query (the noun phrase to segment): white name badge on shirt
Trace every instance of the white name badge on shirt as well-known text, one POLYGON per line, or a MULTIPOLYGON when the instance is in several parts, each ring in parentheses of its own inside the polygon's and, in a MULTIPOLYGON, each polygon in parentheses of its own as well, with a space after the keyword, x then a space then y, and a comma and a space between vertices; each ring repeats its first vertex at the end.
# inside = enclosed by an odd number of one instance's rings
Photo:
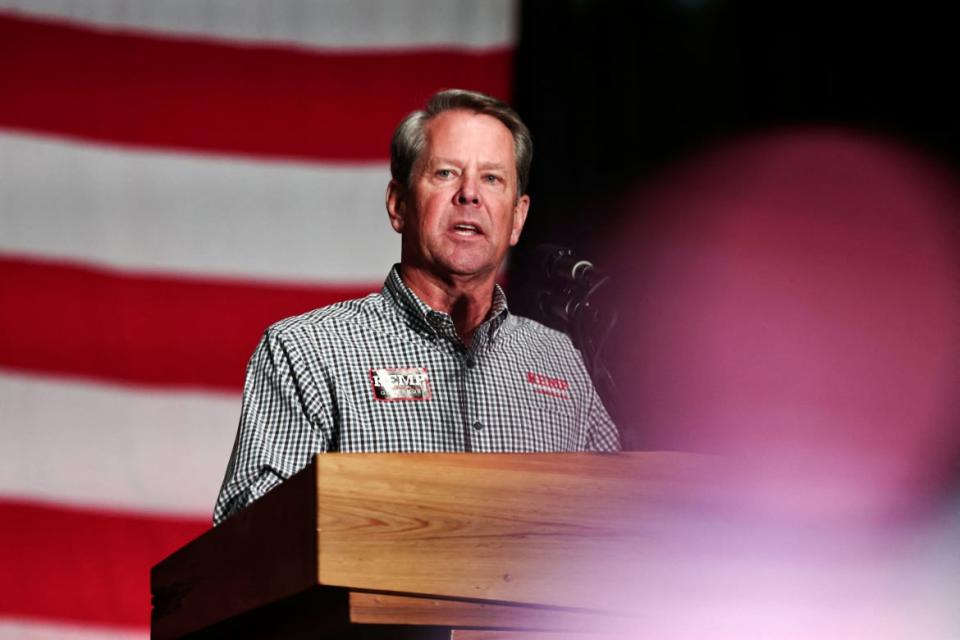
POLYGON ((420 367, 409 367, 407 368, 372 368, 369 372, 373 390, 374 399, 381 401, 422 401, 431 399, 431 392, 426 368, 420 367))

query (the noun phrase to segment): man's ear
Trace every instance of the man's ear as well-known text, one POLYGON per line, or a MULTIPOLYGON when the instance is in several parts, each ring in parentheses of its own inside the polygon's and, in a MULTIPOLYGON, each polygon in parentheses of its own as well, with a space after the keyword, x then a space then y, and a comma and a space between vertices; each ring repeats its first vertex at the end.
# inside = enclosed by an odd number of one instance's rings
POLYGON ((386 196, 386 206, 391 225, 396 232, 403 233, 405 223, 406 209, 405 199, 407 194, 407 188, 396 180, 391 180, 387 187, 386 196))
POLYGON ((519 240, 526 219, 530 204, 530 200, 529 196, 525 194, 518 199, 513 212, 512 227, 510 237, 510 246, 515 246, 519 240))

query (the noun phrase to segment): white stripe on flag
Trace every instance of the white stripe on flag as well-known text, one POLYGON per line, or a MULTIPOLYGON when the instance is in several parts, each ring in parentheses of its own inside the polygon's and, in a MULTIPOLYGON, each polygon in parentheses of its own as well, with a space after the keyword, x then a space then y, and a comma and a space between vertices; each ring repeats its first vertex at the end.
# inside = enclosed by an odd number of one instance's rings
POLYGON ((294 44, 306 47, 375 49, 444 47, 491 48, 512 44, 515 40, 515 4, 513 0, 328 0, 321 2, 306 0, 166 0, 159 2, 151 0, 0 0, 0 9, 8 9, 22 15, 82 22, 103 27, 156 32, 171 35, 248 41, 252 43, 294 44))
POLYGON ((27 376, 21 373, 0 370, 0 404, 3 408, 4 443, 0 450, 0 495, 44 502, 66 502, 72 505, 160 513, 209 517, 229 458, 240 410, 240 395, 201 392, 148 390, 27 376))
MULTIPOLYGON (((0 640, 148 640, 150 633, 146 630, 120 630, 97 626, 74 623, 68 625, 49 622, 13 619, 4 619, 0 616, 0 640)), ((82 589, 82 585, 77 586, 82 589)))
POLYGON ((383 199, 390 172, 386 165, 317 165, 123 149, 0 132, 0 175, 11 188, 0 190, 3 230, 0 234, 0 251, 107 265, 139 271, 181 272, 202 275, 317 282, 328 284, 380 282, 399 255, 399 237, 389 225, 383 199))

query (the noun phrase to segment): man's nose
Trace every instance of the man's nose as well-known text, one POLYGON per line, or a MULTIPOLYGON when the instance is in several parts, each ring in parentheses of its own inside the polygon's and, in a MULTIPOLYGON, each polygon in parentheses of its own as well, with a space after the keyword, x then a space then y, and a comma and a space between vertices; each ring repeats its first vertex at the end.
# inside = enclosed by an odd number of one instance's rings
POLYGON ((479 204, 479 193, 478 182, 475 177, 468 174, 464 174, 457 195, 457 203, 463 205, 470 204, 475 205, 479 204))

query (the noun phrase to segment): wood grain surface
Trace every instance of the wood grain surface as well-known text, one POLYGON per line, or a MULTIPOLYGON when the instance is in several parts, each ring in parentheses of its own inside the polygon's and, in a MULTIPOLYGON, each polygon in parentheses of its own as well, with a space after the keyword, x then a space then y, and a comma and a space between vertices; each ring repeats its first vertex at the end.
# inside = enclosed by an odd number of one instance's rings
MULTIPOLYGON (((223 524, 201 536, 153 568, 151 579, 154 607, 151 629, 155 639, 180 637, 323 586, 378 593, 379 602, 366 596, 352 602, 349 614, 368 631, 398 622, 385 619, 394 614, 409 617, 397 630, 453 628, 464 626, 583 630, 590 616, 642 616, 629 587, 638 583, 655 588, 670 576, 670 538, 700 488, 717 474, 711 459, 678 453, 424 454, 322 454, 304 470, 223 524)), ((340 627, 349 622, 345 605, 316 619, 340 627)))
POLYGON ((622 612, 631 603, 616 600, 624 586, 663 570, 656 556, 662 551, 692 489, 703 480, 704 459, 690 455, 663 453, 625 454, 354 454, 347 456, 319 456, 317 462, 319 576, 321 583, 361 589, 622 612))
POLYGON ((451 600, 369 592, 350 592, 349 597, 350 620, 355 623, 421 625, 452 627, 479 627, 522 630, 594 630, 610 624, 610 616, 590 611, 457 600, 451 600))

